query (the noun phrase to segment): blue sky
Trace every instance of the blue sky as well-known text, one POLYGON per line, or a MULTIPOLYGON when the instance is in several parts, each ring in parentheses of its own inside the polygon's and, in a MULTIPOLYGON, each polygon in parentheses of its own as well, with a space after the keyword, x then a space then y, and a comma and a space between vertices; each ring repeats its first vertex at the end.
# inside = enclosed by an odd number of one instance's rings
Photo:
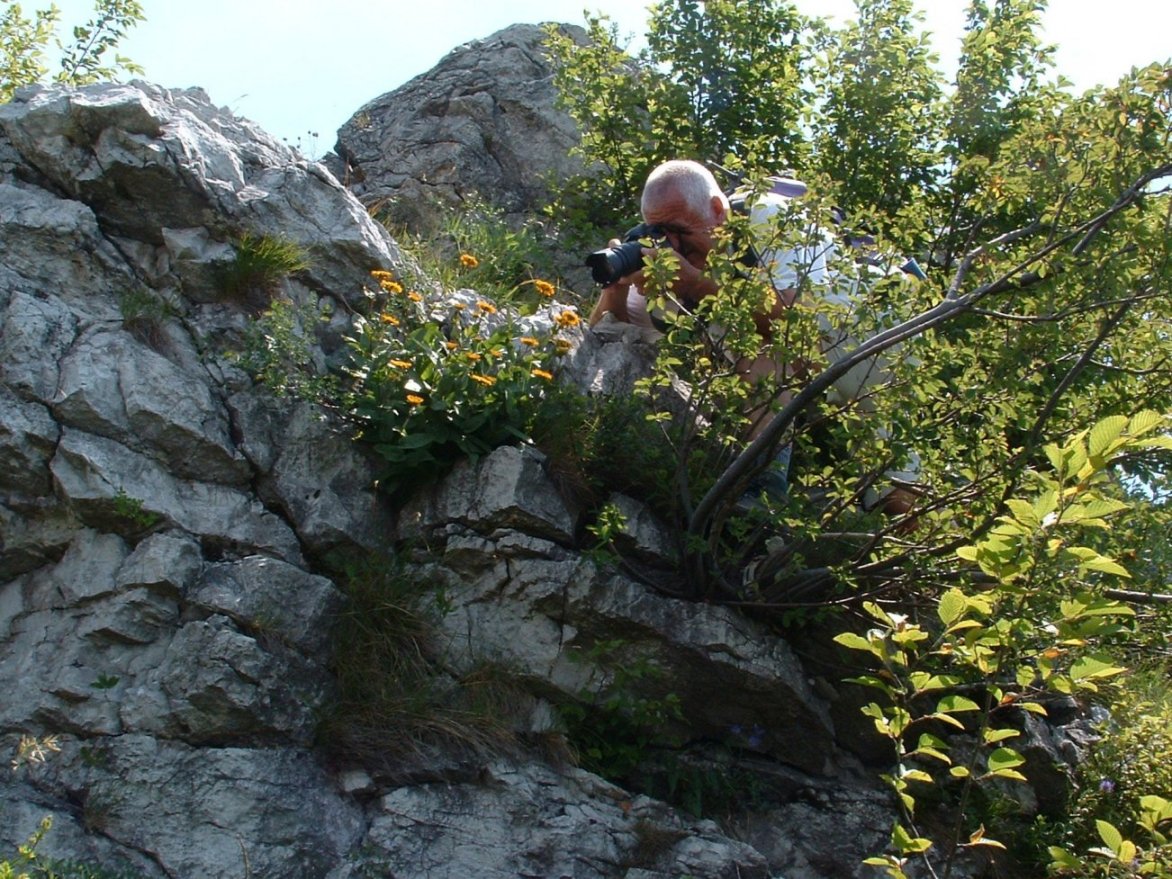
MULTIPOLYGON (((559 21, 582 24, 584 8, 608 14, 623 33, 641 34, 646 20, 646 0, 330 0, 200 0, 141 0, 147 19, 123 42, 121 52, 145 67, 145 78, 167 87, 203 86, 213 101, 255 121, 272 134, 316 157, 333 147, 337 129, 365 103, 428 70, 454 47, 518 22, 559 21)), ((1051 0, 1044 21, 1046 40, 1059 46, 1057 68, 1080 88, 1114 82, 1132 66, 1172 58, 1172 3, 1159 0, 1051 0)), ((965 0, 917 0, 945 69, 956 57, 964 14, 965 0)), ((854 14, 852 0, 797 0, 802 11, 842 19, 854 14)), ((88 19, 92 0, 56 0, 65 27, 88 19)), ((24 0, 25 11, 49 5, 49 0, 24 0)))

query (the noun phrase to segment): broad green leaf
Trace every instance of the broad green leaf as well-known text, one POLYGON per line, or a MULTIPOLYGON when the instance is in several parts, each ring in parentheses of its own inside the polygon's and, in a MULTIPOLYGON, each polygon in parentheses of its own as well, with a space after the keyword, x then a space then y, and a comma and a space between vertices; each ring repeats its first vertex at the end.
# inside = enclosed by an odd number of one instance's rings
POLYGON ((1010 769, 1024 764, 1025 760, 1018 752, 1010 748, 1003 747, 996 749, 990 753, 987 759, 987 763, 988 767, 991 772, 999 772, 1003 770, 1010 769))
POLYGON ((1131 864, 1136 857, 1137 853, 1137 848, 1134 843, 1129 840, 1123 840, 1118 852, 1118 858, 1121 863, 1127 864, 1131 864))
POLYGON ((1153 410, 1144 410, 1132 416, 1126 429, 1131 436, 1138 437, 1165 424, 1168 418, 1153 410))
POLYGON ((1056 846, 1049 846, 1047 850, 1053 862, 1052 866, 1056 866, 1062 869, 1081 869, 1083 865, 1081 860, 1072 854, 1061 848, 1056 846))
POLYGON ((1020 731, 1010 728, 1002 729, 988 729, 984 732, 983 739, 986 744, 990 744, 1016 737, 1021 735, 1020 731))
POLYGON ((956 550, 956 555, 963 560, 975 562, 978 557, 978 550, 976 546, 967 545, 961 547, 956 550))
POLYGON ((1123 839, 1122 835, 1114 825, 1102 819, 1096 819, 1095 823, 1099 836, 1105 844, 1113 853, 1118 854, 1123 843, 1123 839))
POLYGON ((1069 673, 1072 680, 1079 681, 1112 677, 1125 672, 1125 668, 1113 665, 1109 662, 1094 656, 1084 656, 1077 659, 1071 666, 1069 673))
POLYGON ((844 632, 834 636, 833 641, 841 645, 850 649, 861 650, 872 652, 873 648, 871 642, 856 633, 850 632, 844 632))
POLYGON ((1007 505, 1016 521, 1027 528, 1033 529, 1038 527, 1041 523, 1040 517, 1035 514, 1033 505, 1021 499, 1011 499, 1007 501, 1007 505))
POLYGON ((968 604, 966 596, 958 589, 950 589, 942 595, 937 610, 938 615, 945 626, 950 626, 959 620, 967 610, 968 604))
POLYGON ((918 781, 926 783, 932 783, 933 779, 930 774, 922 770, 916 770, 908 770, 902 773, 901 777, 906 780, 913 781, 918 781))
POLYGON ((964 696, 953 694, 940 699, 937 705, 936 713, 954 713, 968 711, 979 711, 980 707, 976 702, 964 696))
POLYGON ((1027 778, 1021 773, 1013 769, 1001 769, 989 772, 989 776, 1008 779, 1021 782, 1026 782, 1027 778))
POLYGON ((930 840, 925 838, 913 837, 897 822, 892 829, 892 844, 896 851, 902 854, 914 854, 923 852, 928 850, 932 844, 930 840))
POLYGON ((957 765, 952 767, 949 771, 951 776, 958 778, 966 778, 970 776, 970 770, 964 766, 957 765))
POLYGON ((1101 457, 1119 437, 1128 424, 1128 418, 1124 416, 1112 416, 1102 420, 1091 428, 1088 438, 1088 452, 1093 457, 1101 457))

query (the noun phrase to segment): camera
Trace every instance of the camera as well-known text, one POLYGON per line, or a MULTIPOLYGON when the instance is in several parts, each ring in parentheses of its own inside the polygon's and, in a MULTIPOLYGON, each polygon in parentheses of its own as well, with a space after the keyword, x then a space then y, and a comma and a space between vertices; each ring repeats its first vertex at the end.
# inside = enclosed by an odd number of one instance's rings
POLYGON ((586 257, 585 264, 591 269, 593 280, 600 285, 606 286, 612 284, 622 277, 638 270, 644 263, 642 249, 647 246, 658 247, 668 246, 663 231, 659 226, 642 223, 627 231, 621 245, 592 252, 586 257))

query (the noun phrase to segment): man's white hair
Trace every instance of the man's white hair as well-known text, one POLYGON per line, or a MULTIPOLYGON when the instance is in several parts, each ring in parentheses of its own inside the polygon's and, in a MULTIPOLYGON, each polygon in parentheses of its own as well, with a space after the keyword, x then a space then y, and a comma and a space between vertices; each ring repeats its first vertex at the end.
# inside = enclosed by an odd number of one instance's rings
POLYGON ((692 160, 669 160, 656 167, 649 175, 642 191, 641 208, 645 214, 651 203, 669 193, 679 195, 694 210, 701 213, 708 211, 713 196, 720 198, 727 211, 728 201, 711 172, 704 165, 692 160))

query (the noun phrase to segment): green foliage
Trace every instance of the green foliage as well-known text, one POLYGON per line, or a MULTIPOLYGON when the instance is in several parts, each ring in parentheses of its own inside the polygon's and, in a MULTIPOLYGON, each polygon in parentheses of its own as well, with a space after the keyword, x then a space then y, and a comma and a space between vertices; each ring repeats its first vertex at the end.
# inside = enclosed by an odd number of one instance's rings
MULTIPOLYGON (((934 622, 921 624, 869 602, 864 606, 877 625, 864 635, 846 631, 834 639, 844 647, 868 653, 877 670, 852 679, 883 694, 884 703, 871 703, 863 710, 894 750, 896 771, 883 776, 901 802, 903 818, 893 829, 891 853, 868 860, 899 879, 905 876, 909 858, 927 855, 935 843, 915 830, 917 785, 959 782, 965 789, 997 780, 1026 781, 1021 770, 1025 760, 1012 744, 1021 733, 1013 718, 1021 710, 1044 714, 1046 692, 1086 695, 1123 671, 1106 649, 1127 632, 1134 610, 1103 595, 1105 577, 1127 577, 1126 569, 1083 543, 1084 534, 1111 528, 1110 521, 1128 507, 1112 496, 1106 473, 1112 462, 1137 449, 1168 445, 1169 439, 1155 434, 1168 420, 1150 411, 1131 418, 1107 418, 1063 444, 1044 449, 1053 472, 1031 472, 1034 498, 1008 500, 1008 511, 976 544, 958 549, 960 558, 976 563, 987 580, 979 589, 954 587, 940 595, 934 622), (950 727, 969 733, 981 744, 961 760, 953 759, 949 743, 936 730, 950 727)), ((956 847, 999 846, 980 823, 958 832, 956 847)), ((965 811, 968 793, 960 795, 960 821, 973 820, 965 811)))
POLYGON ((298 305, 288 298, 278 298, 272 302, 268 310, 249 326, 245 335, 243 351, 238 354, 238 361, 243 368, 279 396, 315 400, 336 407, 340 391, 337 377, 326 372, 319 356, 314 333, 322 317, 310 302, 298 305))
POLYGON ((519 225, 509 220, 501 210, 475 197, 469 197, 457 209, 440 212, 439 229, 425 236, 408 229, 392 229, 393 234, 418 266, 418 271, 409 277, 411 284, 420 288, 435 286, 448 290, 471 288, 500 306, 508 305, 523 313, 531 313, 558 293, 558 283, 547 280, 557 275, 551 252, 552 241, 547 237, 545 229, 533 218, 519 225))
POLYGON ((0 859, 0 879, 138 879, 141 875, 138 871, 127 868, 112 869, 98 865, 69 860, 58 860, 41 854, 38 849, 52 825, 52 819, 46 815, 38 829, 25 844, 19 846, 14 858, 0 859))
POLYGON ((291 275, 309 268, 308 256, 300 245, 279 237, 254 235, 245 232, 236 242, 234 259, 220 270, 218 279, 221 290, 226 298, 245 302, 256 308, 268 305, 280 284, 291 275))
POLYGON ((72 42, 64 43, 55 35, 61 12, 54 6, 34 12, 32 18, 25 18, 19 3, 4 0, 4 11, 0 19, 0 103, 10 100, 16 88, 43 80, 50 73, 46 61, 46 50, 52 41, 60 53, 60 70, 53 76, 56 81, 74 85, 81 85, 114 78, 121 72, 135 74, 143 72, 140 67, 122 56, 115 54, 112 64, 106 59, 130 29, 145 19, 140 4, 135 0, 96 0, 92 19, 71 29, 72 42))
POLYGON ((618 783, 639 785, 639 774, 662 748, 673 743, 668 728, 683 721, 679 697, 670 692, 660 695, 652 694, 662 674, 648 658, 623 655, 627 645, 620 639, 596 643, 583 653, 569 655, 581 661, 604 667, 609 675, 606 685, 597 692, 584 689, 578 702, 563 704, 559 709, 569 742, 577 754, 580 766, 618 783))
POLYGON ((129 496, 121 486, 113 499, 112 506, 114 514, 127 522, 136 529, 149 529, 159 522, 160 518, 157 514, 145 509, 143 499, 129 496))
POLYGON ((1077 768, 1079 784, 1067 818, 1055 829, 1062 832, 1061 845, 1049 846, 1052 871, 1058 875, 1085 877, 1100 876, 1167 875, 1172 868, 1172 805, 1165 796, 1172 790, 1172 699, 1166 662, 1127 675, 1111 705, 1111 716, 1100 731, 1103 738, 1094 746, 1089 758, 1077 768))
POLYGON ((387 297, 384 309, 374 319, 361 321, 351 343, 350 379, 344 403, 348 415, 360 425, 361 436, 388 464, 382 484, 389 492, 433 477, 461 458, 479 456, 505 443, 526 440, 544 401, 557 393, 553 370, 570 345, 557 332, 579 325, 577 312, 554 305, 550 310, 555 332, 527 334, 521 326, 500 314, 496 306, 485 299, 453 300, 442 314, 417 291, 406 289, 386 271, 374 273, 387 297))
POLYGON ((507 673, 487 664, 457 676, 446 670, 435 633, 436 621, 446 611, 442 594, 403 572, 396 559, 372 558, 351 563, 342 584, 347 599, 334 628, 332 669, 337 680, 338 698, 321 722, 318 741, 333 755, 393 774, 439 748, 451 755, 500 753, 516 745, 507 721, 519 691, 507 673))
POLYGON ((123 319, 123 328, 141 342, 157 352, 165 352, 169 343, 164 327, 165 321, 173 317, 176 311, 169 303, 143 288, 133 288, 120 294, 118 300, 123 319))

